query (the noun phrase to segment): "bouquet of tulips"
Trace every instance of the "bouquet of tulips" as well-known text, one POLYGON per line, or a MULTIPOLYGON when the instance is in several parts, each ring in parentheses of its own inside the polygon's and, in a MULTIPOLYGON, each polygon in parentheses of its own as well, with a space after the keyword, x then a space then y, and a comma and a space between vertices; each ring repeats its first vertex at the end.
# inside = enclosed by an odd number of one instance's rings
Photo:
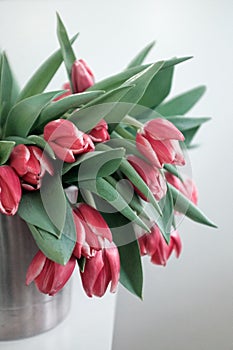
POLYGON ((185 163, 184 150, 190 147, 192 140, 199 128, 209 118, 192 118, 183 116, 201 97, 205 88, 201 86, 164 102, 170 91, 174 66, 191 57, 177 58, 143 65, 143 61, 152 47, 153 43, 144 48, 123 71, 99 82, 95 82, 93 73, 85 61, 76 57, 72 46, 78 35, 70 39, 59 15, 57 19, 57 32, 60 48, 41 65, 22 90, 19 89, 5 53, 0 55, 0 123, 1 129, 0 152, 0 210, 3 215, 19 215, 27 224, 38 247, 38 252, 33 259, 25 276, 27 285, 33 281, 42 293, 53 295, 63 288, 77 266, 87 296, 103 296, 110 284, 110 291, 115 292, 119 282, 136 295, 141 297, 143 280, 141 257, 147 255, 155 265, 165 265, 173 251, 179 257, 182 245, 177 229, 176 218, 183 214, 193 220, 211 226, 215 226, 197 207, 197 190, 191 179, 181 175, 179 170, 185 163), (44 92, 62 62, 66 68, 68 79, 61 90, 44 92))

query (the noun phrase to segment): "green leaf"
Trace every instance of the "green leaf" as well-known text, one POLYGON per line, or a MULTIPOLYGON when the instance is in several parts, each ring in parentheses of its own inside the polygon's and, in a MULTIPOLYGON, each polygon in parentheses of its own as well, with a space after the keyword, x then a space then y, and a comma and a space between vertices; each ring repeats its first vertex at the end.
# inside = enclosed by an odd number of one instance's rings
POLYGON ((149 108, 152 108, 159 105, 168 95, 170 91, 171 87, 173 74, 174 70, 174 67, 169 67, 158 73, 151 82, 147 90, 142 98, 139 102, 139 104, 145 106, 149 108))
POLYGON ((141 217, 144 217, 147 221, 149 218, 144 207, 141 202, 137 195, 134 192, 133 188, 131 184, 128 180, 124 179, 120 179, 120 181, 116 181, 112 176, 107 176, 106 179, 118 192, 128 203, 131 208, 141 217))
POLYGON ((0 165, 5 164, 9 158, 12 150, 13 150, 14 146, 15 146, 15 142, 11 141, 2 140, 1 142, 0 140, 0 165))
POLYGON ((36 122, 34 128, 43 127, 50 121, 56 119, 60 117, 69 110, 71 109, 75 109, 90 101, 103 94, 105 92, 101 91, 94 91, 92 92, 85 92, 71 95, 54 102, 50 102, 43 110, 36 122))
POLYGON ((4 139, 7 141, 11 141, 15 143, 15 145, 22 144, 28 145, 32 144, 36 144, 35 143, 34 141, 30 140, 30 138, 25 138, 17 136, 9 136, 4 139))
POLYGON ((174 213, 173 198, 169 187, 167 187, 167 189, 166 196, 161 199, 159 203, 163 215, 162 216, 158 218, 157 223, 166 241, 169 243, 170 236, 172 224, 173 223, 174 213))
POLYGON ((132 225, 127 225, 127 231, 128 239, 130 239, 130 243, 124 245, 118 246, 118 252, 119 250, 121 268, 120 275, 120 282, 124 287, 137 296, 142 299, 143 276, 141 258, 137 240, 134 233, 132 225))
POLYGON ((57 14, 57 34, 60 45, 63 58, 65 65, 72 89, 73 91, 71 75, 72 66, 76 59, 74 52, 71 45, 64 25, 58 13, 57 14))
POLYGON ((119 211, 128 219, 138 225, 144 229, 149 232, 149 229, 145 224, 139 217, 130 207, 128 204, 122 197, 115 189, 113 186, 108 183, 105 179, 99 177, 95 180, 80 181, 79 184, 79 188, 80 188, 86 189, 102 198, 112 205, 115 208, 119 211))
POLYGON ((70 120, 81 130, 86 133, 95 127, 101 119, 105 119, 108 114, 113 113, 114 108, 116 107, 117 103, 133 86, 124 86, 118 88, 103 95, 91 102, 86 105, 78 111, 71 114, 70 118, 67 118, 70 120))
POLYGON ((164 116, 184 115, 186 113, 195 105, 202 96, 206 90, 205 86, 199 86, 180 95, 174 98, 169 101, 162 104, 158 107, 156 109, 158 112, 164 116))
POLYGON ((196 127, 195 127, 191 129, 183 131, 183 134, 185 138, 185 141, 184 142, 187 147, 190 147, 190 145, 193 139, 200 127, 200 126, 196 127))
POLYGON ((160 209, 159 205, 154 196, 147 185, 143 180, 141 177, 128 161, 125 159, 121 162, 120 168, 121 172, 125 175, 140 192, 148 199, 158 213, 161 215, 162 213, 160 209))
MULTIPOLYGON (((61 55, 61 50, 59 49, 49 57, 48 58, 37 70, 30 79, 21 92, 19 96, 17 101, 20 101, 28 97, 42 93, 48 85, 60 66, 63 60, 62 53, 61 55)), ((70 41, 71 44, 75 41, 78 35, 77 33, 70 41)))
POLYGON ((30 135, 27 140, 30 142, 30 141, 34 144, 35 144, 40 148, 47 152, 52 159, 56 159, 54 152, 47 142, 45 141, 43 137, 36 135, 30 135))
MULTIPOLYGON (((152 64, 148 64, 146 65, 142 65, 131 68, 117 74, 109 77, 103 80, 96 83, 86 91, 98 90, 102 90, 109 91, 113 89, 115 89, 120 86, 126 81, 138 73, 139 73, 149 67, 152 64)), ((185 57, 181 58, 174 58, 165 62, 164 66, 162 67, 161 71, 168 68, 185 61, 191 58, 192 57, 185 57)))
POLYGON ((44 207, 39 191, 35 192, 31 192, 23 195, 20 202, 19 208, 17 214, 24 220, 28 223, 33 225, 50 233, 57 237, 61 237, 61 231, 59 231, 57 227, 52 223, 44 207))
MULTIPOLYGON (((99 177, 105 177, 113 173, 118 169, 123 157, 124 157, 125 153, 124 148, 117 149, 100 152, 95 152, 93 156, 83 160, 78 170, 74 169, 74 175, 71 180, 69 174, 67 174, 67 178, 72 181, 78 181, 93 180, 99 177)), ((63 169, 66 173, 67 168, 63 169)), ((69 165, 71 169, 71 167, 74 163, 69 165)))
POLYGON ((68 262, 72 254, 74 248, 75 242, 69 238, 65 235, 62 235, 60 239, 59 239, 47 232, 33 225, 29 224, 28 223, 29 229, 30 229, 38 247, 49 259, 59 264, 64 265, 68 262))
POLYGON ((202 224, 216 228, 217 226, 206 217, 197 206, 194 205, 189 199, 179 192, 176 188, 169 184, 167 184, 170 189, 173 199, 174 206, 175 210, 179 211, 192 220, 202 224))
POLYGON ((50 100, 56 96, 58 92, 53 91, 53 92, 44 93, 27 98, 17 103, 11 110, 8 116, 6 123, 5 136, 9 136, 13 135, 22 137, 26 137, 29 133, 32 127, 42 110, 50 100))
POLYGON ((131 292, 137 296, 141 298, 142 296, 143 275, 142 270, 141 259, 138 244, 135 235, 133 226, 131 222, 127 219, 119 212, 112 212, 111 208, 107 208, 106 212, 101 212, 101 214, 104 218, 110 228, 113 235, 113 240, 118 248, 120 256, 120 266, 121 264, 120 280, 121 284, 131 292))
POLYGON ((127 67, 127 69, 133 68, 133 67, 141 65, 148 54, 154 46, 155 45, 155 41, 154 41, 150 43, 137 54, 135 58, 131 61, 127 67))
POLYGON ((178 178, 183 182, 183 179, 177 167, 171 164, 165 164, 164 167, 165 171, 166 170, 177 177, 178 178))
POLYGON ((110 124, 109 127, 110 132, 114 129, 121 120, 131 111, 141 98, 144 94, 146 90, 150 83, 153 79, 158 73, 163 66, 164 62, 158 62, 145 69, 141 72, 132 77, 123 84, 122 86, 134 85, 134 87, 124 95, 121 99, 119 104, 117 104, 113 111, 106 116, 105 119, 108 124, 110 124))
POLYGON ((141 261, 140 253, 136 237, 130 243, 118 247, 120 258, 120 263, 121 267, 120 274, 120 283, 127 289, 132 293, 141 298, 142 298, 143 277, 141 261))
POLYGON ((42 200, 44 208, 53 224, 61 233, 65 224, 66 216, 66 209, 67 205, 66 202, 66 198, 62 184, 60 175, 55 173, 52 177, 46 173, 43 179, 43 185, 40 190, 42 200))
POLYGON ((3 126, 6 120, 8 114, 10 110, 14 104, 17 96, 19 92, 18 84, 17 84, 10 67, 7 57, 5 53, 3 53, 1 59, 0 85, 0 118, 1 126, 3 126))
POLYGON ((129 140, 121 138, 112 138, 108 141, 107 141, 103 144, 97 144, 95 149, 97 150, 101 150, 103 146, 107 146, 114 149, 117 148, 122 147, 125 149, 126 155, 135 155, 143 159, 146 158, 137 150, 136 146, 136 142, 134 141, 129 140))
POLYGON ((173 123, 179 130, 183 132, 183 131, 195 128, 200 126, 204 123, 210 120, 210 118, 206 117, 198 118, 194 118, 188 117, 190 118, 185 117, 176 116, 172 117, 166 117, 166 119, 173 123))

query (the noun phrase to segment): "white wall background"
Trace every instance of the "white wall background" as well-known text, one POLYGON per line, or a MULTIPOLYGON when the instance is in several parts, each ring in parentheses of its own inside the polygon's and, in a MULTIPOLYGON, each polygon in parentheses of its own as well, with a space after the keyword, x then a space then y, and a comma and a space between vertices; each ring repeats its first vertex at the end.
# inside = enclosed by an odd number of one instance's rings
MULTIPOLYGON (((174 56, 193 55, 195 59, 177 66, 172 95, 201 84, 206 84, 208 89, 204 97, 189 115, 212 116, 212 121, 199 132, 196 142, 201 143, 201 148, 190 151, 194 178, 198 186, 200 195, 199 205, 220 227, 216 230, 198 225, 190 221, 184 221, 180 228, 184 249, 180 260, 172 259, 165 269, 151 265, 146 259, 144 266, 145 273, 144 302, 140 301, 121 288, 119 292, 113 343, 113 349, 176 350, 233 350, 233 283, 232 180, 233 121, 232 108, 233 55, 232 50, 233 26, 233 3, 229 0, 146 0, 142 1, 120 0, 113 2, 105 0, 55 1, 0 1, 0 47, 6 50, 19 80, 22 85, 44 58, 57 48, 55 11, 59 11, 71 35, 80 30, 81 35, 75 46, 77 54, 87 60, 99 79, 116 72, 123 68, 139 49, 152 40, 157 39, 157 45, 150 57, 151 61, 174 56)), ((62 69, 51 87, 58 88, 66 77, 62 69)), ((97 349, 103 349, 99 343, 97 349)))

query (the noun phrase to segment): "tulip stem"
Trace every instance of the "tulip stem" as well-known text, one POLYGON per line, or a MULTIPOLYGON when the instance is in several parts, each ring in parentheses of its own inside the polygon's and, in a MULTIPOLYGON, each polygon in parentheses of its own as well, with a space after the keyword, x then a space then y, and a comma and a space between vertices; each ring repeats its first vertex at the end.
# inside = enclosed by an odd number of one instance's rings
POLYGON ((128 115, 126 115, 122 121, 124 123, 137 128, 137 129, 139 128, 140 130, 143 126, 143 124, 139 121, 132 117, 128 115))
POLYGON ((118 126, 115 127, 115 132, 117 132, 122 138, 131 140, 135 140, 135 137, 129 132, 124 128, 118 125, 118 126))

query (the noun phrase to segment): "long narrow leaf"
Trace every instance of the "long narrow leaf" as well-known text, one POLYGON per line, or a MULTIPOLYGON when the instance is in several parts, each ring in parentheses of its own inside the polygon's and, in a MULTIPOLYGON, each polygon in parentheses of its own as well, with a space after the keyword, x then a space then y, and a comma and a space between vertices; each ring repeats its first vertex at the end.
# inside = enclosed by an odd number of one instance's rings
POLYGON ((19 88, 11 69, 10 65, 9 64, 8 59, 5 53, 3 53, 1 59, 0 83, 0 123, 2 127, 3 127, 7 118, 8 114, 10 110, 14 104, 19 92, 19 88))
POLYGON ((57 14, 57 34, 60 45, 63 58, 67 72, 67 74, 72 88, 72 86, 71 71, 73 63, 75 62, 76 58, 73 50, 68 37, 67 32, 63 23, 58 13, 57 14))
POLYGON ((99 196, 103 199, 107 201, 109 203, 115 208, 122 213, 123 217, 124 216, 131 221, 143 228, 144 230, 149 232, 149 228, 147 226, 139 217, 130 207, 128 204, 122 197, 114 188, 113 186, 108 183, 105 179, 99 177, 95 180, 93 180, 83 181, 79 182, 79 188, 83 188, 86 189, 99 196))
POLYGON ((199 86, 180 95, 162 104, 155 109, 164 116, 184 115, 186 113, 195 105, 205 92, 206 88, 205 86, 199 86))
POLYGON ((179 211, 192 220, 202 224, 216 228, 217 226, 205 216, 200 209, 196 206, 186 197, 179 191, 174 187, 172 185, 168 184, 169 189, 170 188, 173 199, 174 205, 175 210, 179 211))
POLYGON ((32 127, 39 115, 42 110, 47 104, 48 102, 56 96, 58 92, 50 92, 32 96, 17 103, 11 110, 8 116, 6 123, 5 136, 9 136, 13 135, 22 137, 26 137, 29 133, 32 127))
POLYGON ((139 191, 148 199, 158 213, 161 215, 162 213, 158 203, 154 197, 152 193, 149 188, 137 172, 131 165, 127 160, 123 160, 120 166, 120 169, 124 175, 128 178, 139 191))
MULTIPOLYGON (((22 90, 17 100, 18 101, 20 101, 28 97, 42 93, 48 85, 60 66, 63 60, 62 54, 60 49, 54 53, 50 56, 46 60, 36 71, 30 79, 22 90)), ((77 33, 70 41, 72 45, 76 39, 78 35, 77 33)))
POLYGON ((56 119, 60 117, 69 110, 73 110, 85 104, 99 96, 103 94, 105 92, 101 91, 95 91, 91 92, 85 92, 77 94, 73 94, 55 102, 51 102, 45 107, 37 120, 35 125, 33 127, 37 129, 42 127, 50 121, 56 119))
POLYGON ((147 46, 141 50, 129 64, 127 67, 127 69, 133 68, 133 67, 141 65, 146 57, 154 46, 155 45, 155 41, 154 41, 150 43, 147 46))

